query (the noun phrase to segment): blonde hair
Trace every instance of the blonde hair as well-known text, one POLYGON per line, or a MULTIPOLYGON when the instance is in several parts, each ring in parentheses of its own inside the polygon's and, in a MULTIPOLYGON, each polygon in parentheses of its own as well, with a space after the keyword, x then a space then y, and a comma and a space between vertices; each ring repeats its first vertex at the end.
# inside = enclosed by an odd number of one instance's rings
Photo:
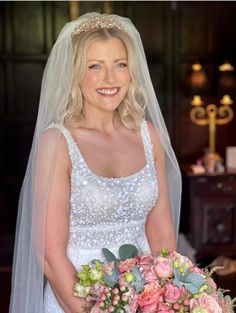
POLYGON ((67 108, 64 119, 65 124, 72 127, 79 122, 84 121, 83 104, 83 96, 80 87, 80 83, 85 74, 86 68, 86 64, 87 52, 90 46, 95 42, 99 40, 108 40, 112 38, 117 38, 123 43, 127 51, 128 57, 128 65, 131 78, 128 90, 124 98, 117 109, 120 119, 124 126, 130 129, 138 129, 141 121, 145 114, 146 103, 144 93, 141 88, 139 80, 140 74, 139 65, 137 60, 135 48, 132 41, 127 33, 117 28, 103 28, 99 29, 94 29, 84 33, 76 34, 72 37, 72 42, 74 58, 74 70, 72 84, 67 108))

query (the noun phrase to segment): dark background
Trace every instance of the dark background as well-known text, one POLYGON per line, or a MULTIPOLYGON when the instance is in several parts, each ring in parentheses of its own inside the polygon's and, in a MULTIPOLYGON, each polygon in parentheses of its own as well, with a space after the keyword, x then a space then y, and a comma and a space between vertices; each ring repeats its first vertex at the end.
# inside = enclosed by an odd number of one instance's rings
MULTIPOLYGON (((199 60, 204 67, 208 78, 207 87, 201 92, 206 102, 211 101, 218 104, 221 95, 218 66, 227 59, 236 67, 236 3, 224 1, 181 2, 161 1, 116 1, 112 2, 94 1, 80 1, 78 5, 80 14, 91 11, 104 12, 105 7, 112 8, 113 13, 130 17, 140 33, 142 38, 154 87, 169 131, 171 140, 180 165, 194 163, 196 159, 202 156, 204 148, 208 146, 208 128, 194 125, 189 119, 190 101, 193 93, 188 83, 188 76, 191 69, 191 64, 199 60)), ((70 18, 72 4, 68 1, 40 1, 12 2, 0 2, 0 145, 1 149, 0 158, 0 284, 1 290, 0 294, 2 306, 0 313, 6 313, 9 294, 12 256, 18 198, 30 149, 37 114, 41 80, 45 64, 51 48, 56 39, 61 28, 70 18)), ((231 123, 217 128, 217 151, 225 158, 225 146, 236 146, 236 125, 235 117, 231 123)), ((236 90, 236 85, 230 93, 235 99, 236 90)), ((185 217, 182 215, 182 224, 185 217)), ((235 103, 231 106, 235 109, 235 103)))

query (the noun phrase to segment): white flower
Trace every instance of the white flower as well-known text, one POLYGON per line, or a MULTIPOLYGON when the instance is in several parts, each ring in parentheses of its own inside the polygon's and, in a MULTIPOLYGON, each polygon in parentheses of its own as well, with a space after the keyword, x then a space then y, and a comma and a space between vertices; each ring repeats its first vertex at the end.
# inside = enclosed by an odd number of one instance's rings
POLYGON ((75 292, 74 295, 78 297, 85 298, 90 292, 90 286, 84 286, 78 283, 76 283, 74 288, 75 292))

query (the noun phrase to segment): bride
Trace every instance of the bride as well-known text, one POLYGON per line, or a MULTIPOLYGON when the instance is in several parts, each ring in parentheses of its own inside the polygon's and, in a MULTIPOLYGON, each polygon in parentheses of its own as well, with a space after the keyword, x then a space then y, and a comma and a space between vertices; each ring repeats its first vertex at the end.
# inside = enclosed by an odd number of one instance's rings
POLYGON ((141 41, 138 32, 128 19, 114 15, 102 15, 95 13, 89 13, 65 25, 51 52, 43 77, 39 111, 32 148, 20 198, 14 258, 13 279, 10 313, 81 313, 88 304, 84 300, 73 297, 73 290, 76 280, 76 272, 93 258, 102 259, 101 248, 106 247, 116 254, 121 244, 128 243, 136 245, 141 253, 150 253, 155 255, 163 248, 175 250, 178 230, 181 184, 179 170, 151 82, 141 41))

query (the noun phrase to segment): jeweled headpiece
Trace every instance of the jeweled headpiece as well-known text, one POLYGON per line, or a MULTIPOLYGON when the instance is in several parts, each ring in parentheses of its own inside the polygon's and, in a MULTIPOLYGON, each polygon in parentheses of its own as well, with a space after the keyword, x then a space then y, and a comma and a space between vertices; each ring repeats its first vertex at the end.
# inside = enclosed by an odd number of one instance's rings
POLYGON ((114 18, 110 16, 103 15, 101 16, 96 16, 92 18, 88 21, 76 27, 72 35, 73 36, 77 34, 83 33, 94 29, 116 28, 120 29, 126 32, 127 32, 127 30, 119 21, 114 18))

